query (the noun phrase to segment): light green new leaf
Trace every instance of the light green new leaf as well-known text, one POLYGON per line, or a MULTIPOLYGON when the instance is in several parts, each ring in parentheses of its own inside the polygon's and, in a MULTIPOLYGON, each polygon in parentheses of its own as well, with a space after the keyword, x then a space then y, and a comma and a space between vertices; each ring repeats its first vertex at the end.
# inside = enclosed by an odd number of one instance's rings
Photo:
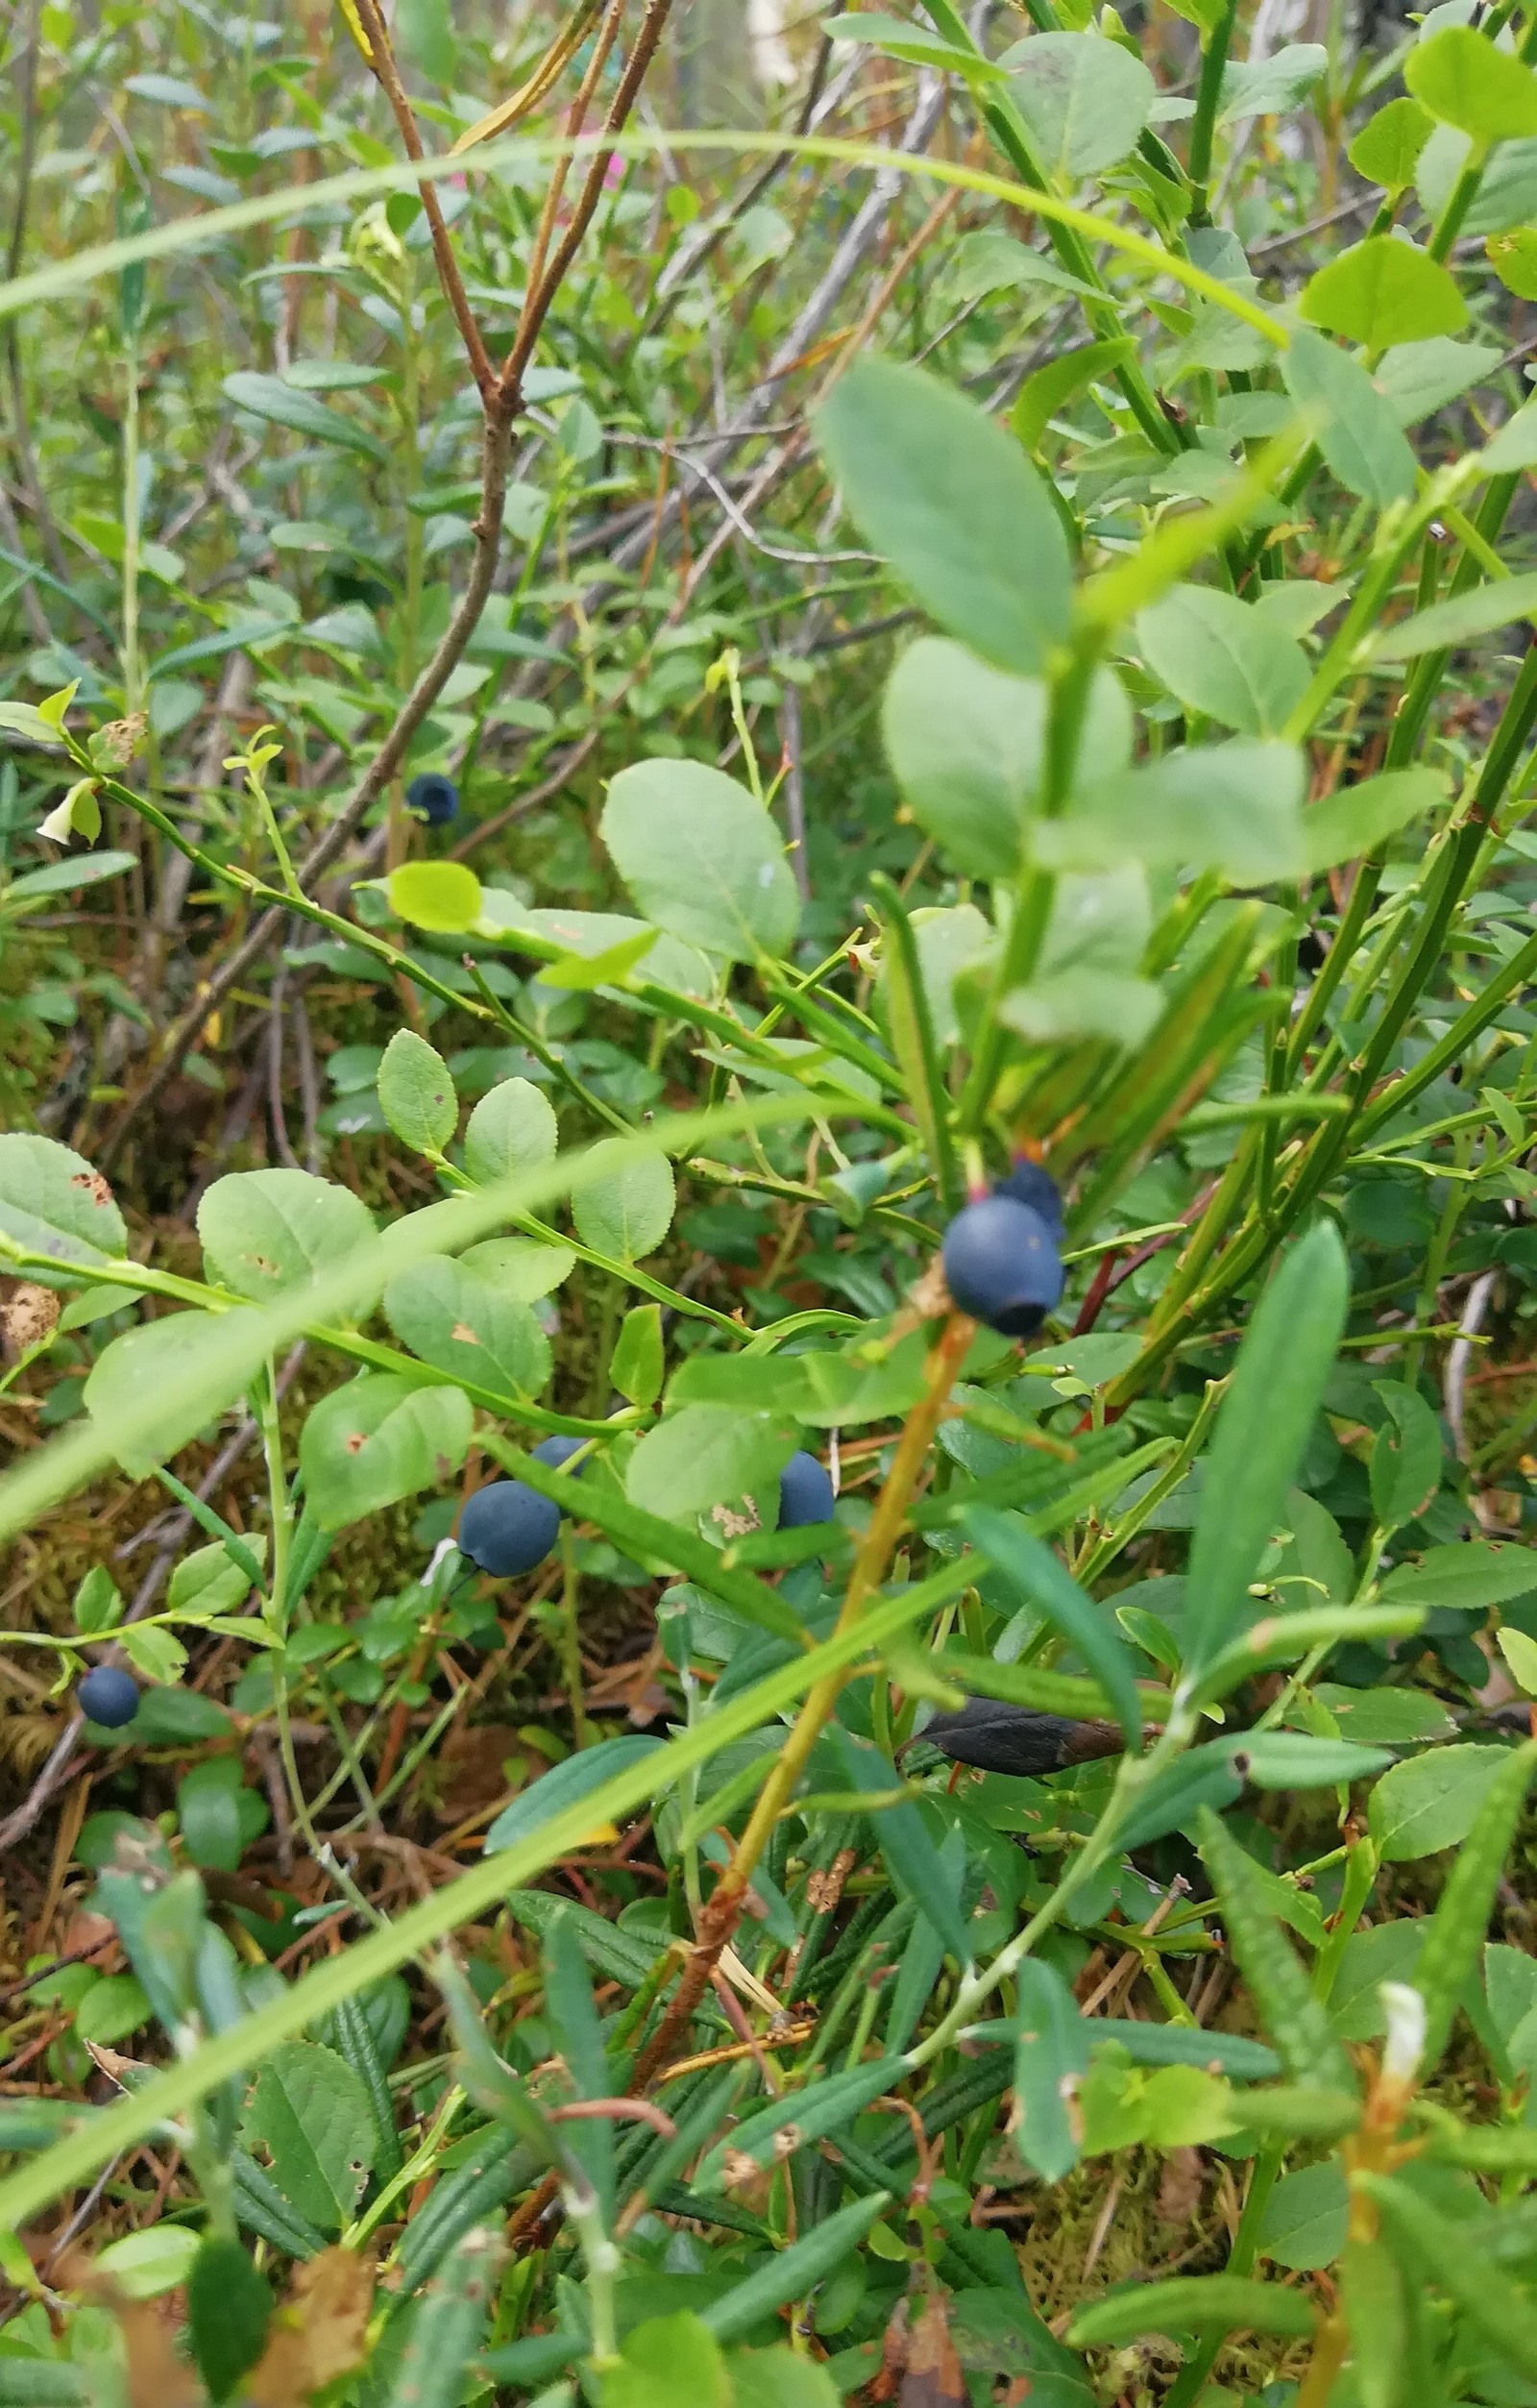
POLYGON ((451 1477, 463 1462, 475 1418, 469 1398, 457 1388, 418 1388, 406 1376, 370 1373, 331 1392, 311 1410, 301 1437, 300 1455, 307 1506, 323 1530, 335 1530, 451 1477))
POLYGON ((399 1029, 392 1038, 380 1062, 377 1082, 380 1109, 392 1132, 415 1151, 429 1155, 440 1154, 452 1137, 457 1124, 457 1097, 450 1069, 433 1046, 410 1029, 399 1029))
POLYGON ((596 1175, 573 1198, 573 1215, 580 1240, 595 1251, 623 1262, 635 1263, 654 1251, 668 1233, 675 1204, 675 1185, 670 1162, 660 1153, 637 1157, 626 1151, 624 1140, 606 1140, 592 1149, 589 1158, 596 1175))
POLYGON ((1484 144, 1537 135, 1537 77, 1519 58, 1497 47, 1493 40, 1467 25, 1449 25, 1411 47, 1403 72, 1409 91, 1432 115, 1484 144))
POLYGON ((1039 477, 1016 441, 971 402, 925 371, 874 358, 856 361, 815 415, 817 443, 856 524, 939 624, 993 665, 1016 675, 1035 675, 1068 629, 1070 568, 1063 531, 1039 477))
POLYGON ((1158 95, 1153 77, 1141 60, 1118 42, 1097 33, 1035 34, 1005 54, 1003 63, 1013 69, 1011 92, 1032 137, 1032 146, 1042 168, 1065 188, 1118 163, 1134 148, 1158 95))
POLYGON ((1414 494, 1416 479, 1416 460, 1389 404, 1361 364, 1325 337, 1301 329, 1281 359, 1282 375, 1292 399, 1308 419, 1325 460, 1346 489, 1379 509, 1414 494))
POLYGON ((1230 64, 1223 78, 1218 123, 1225 126, 1262 115, 1284 113, 1295 108, 1326 72, 1330 59, 1325 45, 1314 43, 1287 44, 1267 58, 1230 64))
POLYGON ((231 1174, 212 1183, 198 1207, 197 1225, 209 1279, 255 1302, 266 1302, 325 1269, 346 1262, 377 1236, 372 1214, 354 1192, 302 1170, 278 1168, 231 1174))
POLYGON ((1274 1531, 1285 1526, 1287 1495, 1324 1394, 1346 1321, 1350 1276, 1343 1247, 1331 1223, 1321 1222, 1285 1258, 1252 1316, 1216 1424, 1186 1575, 1186 1669, 1199 1670, 1260 1610, 1247 1591, 1274 1531))
POLYGON ((823 38, 839 44, 861 42, 888 56, 941 72, 964 75, 981 83, 1001 79, 1004 68, 978 51, 960 49, 923 27, 871 12, 861 11, 825 19, 820 29, 823 38))
POLYGON ((749 963, 761 954, 783 955, 794 941, 800 902, 779 831, 765 807, 733 780, 709 765, 690 760, 654 759, 633 764, 613 779, 601 817, 601 834, 622 878, 646 920, 713 955, 749 963))
POLYGON ((391 872, 384 884, 390 909, 401 919, 430 933, 460 935, 476 930, 482 915, 483 891, 476 874, 460 862, 425 860, 405 863, 391 872))
POLYGON ((1468 321, 1467 307, 1451 273, 1427 254, 1392 234, 1370 237, 1341 254, 1310 278, 1298 306, 1305 320, 1375 352, 1396 344, 1458 332, 1468 321))
POLYGON ((1415 99, 1400 96, 1378 111, 1354 138, 1347 153, 1350 163, 1364 180, 1395 194, 1405 191, 1413 183, 1418 160, 1432 129, 1433 120, 1427 110, 1415 99))
POLYGON ((1280 731, 1306 689, 1310 671, 1304 649, 1264 612, 1214 588, 1182 583, 1138 614, 1135 624, 1138 642, 1150 669, 1183 704, 1244 734, 1263 737, 1280 731))

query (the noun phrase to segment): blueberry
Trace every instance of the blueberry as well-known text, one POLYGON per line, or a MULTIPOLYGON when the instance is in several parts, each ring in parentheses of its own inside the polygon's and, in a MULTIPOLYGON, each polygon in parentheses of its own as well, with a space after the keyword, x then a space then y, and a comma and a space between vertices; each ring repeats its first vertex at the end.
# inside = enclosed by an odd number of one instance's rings
POLYGON ((126 1670, 110 1666, 98 1666, 89 1671, 78 1684, 75 1698, 85 1715, 99 1727, 113 1730, 125 1727, 134 1719, 139 1702, 139 1689, 132 1675, 126 1670))
POLYGON ((1060 1241, 1063 1232, 1061 1198, 1056 1182, 1042 1166, 1023 1157, 1015 1160, 1009 1174, 997 1183, 993 1193, 1010 1197, 1028 1206, 1038 1214, 1060 1241))
POLYGON ((1062 1295, 1064 1277, 1054 1232, 1038 1211, 1010 1195, 995 1192, 969 1203, 950 1222, 943 1241, 943 1266, 952 1300, 960 1310, 1007 1337, 1021 1338, 1033 1335, 1062 1295))
POLYGON ((781 1474, 778 1526, 784 1530, 831 1522, 834 1517, 835 1496, 831 1476, 821 1462, 803 1449, 793 1456, 781 1474))
MULTIPOLYGON (((551 1435, 530 1450, 533 1459, 555 1470, 563 1469, 574 1454, 590 1448, 591 1440, 569 1435, 551 1435)), ((588 1457, 578 1466, 573 1476, 579 1477, 586 1468, 588 1457)))
POLYGON ((407 807, 432 825, 446 824, 456 817, 459 807, 459 789, 452 779, 439 773, 424 773, 413 778, 406 791, 405 800, 407 807))
POLYGON ((531 1570, 546 1558, 557 1540, 560 1519, 559 1507, 519 1481, 503 1481, 482 1487, 469 1500, 461 1516, 457 1542, 461 1552, 481 1570, 499 1578, 512 1578, 531 1570))

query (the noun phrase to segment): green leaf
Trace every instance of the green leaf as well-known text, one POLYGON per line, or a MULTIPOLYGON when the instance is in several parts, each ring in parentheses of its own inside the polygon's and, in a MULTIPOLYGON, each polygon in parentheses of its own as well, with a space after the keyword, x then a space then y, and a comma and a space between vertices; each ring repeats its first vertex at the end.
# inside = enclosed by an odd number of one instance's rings
POLYGON ((1400 96, 1376 112, 1349 145, 1348 160, 1358 175, 1395 196, 1412 185, 1419 159, 1434 124, 1427 111, 1412 98, 1400 96))
POLYGON ((289 2040, 278 2046, 259 2070, 242 2120, 242 2137, 247 2148, 263 2148, 270 2155, 273 2175, 288 2202, 324 2231, 337 2232, 352 2220, 375 2159, 377 2137, 366 2086, 337 2053, 315 2043, 289 2040))
POLYGON ((54 861, 10 880, 0 892, 0 899, 7 905, 66 892, 106 881, 134 866, 134 856, 122 852, 107 851, 84 857, 79 856, 54 861))
POLYGON ((131 2300, 145 2300, 162 2296, 185 2283, 199 2246, 198 2235, 187 2226, 162 2223, 130 2233, 102 2250, 95 2261, 98 2269, 131 2300))
POLYGON ((113 1339, 98 1357, 85 1381, 84 1402, 102 1437, 125 1471, 140 1479, 194 1438, 253 1379, 268 1356, 262 1316, 251 1309, 217 1315, 185 1311, 128 1331, 113 1339))
POLYGON ((427 80, 445 88, 451 85, 455 74, 456 53, 449 0, 397 0, 394 21, 395 31, 405 50, 427 80))
POLYGON ((1455 2302, 1467 2323, 1488 2343, 1499 2357, 1517 2368, 1529 2381, 1537 2379, 1537 2311, 1526 2293, 1493 2262, 1488 2249, 1416 2194, 1401 2178, 1360 2173, 1355 2180, 1376 2203, 1390 2241, 1408 2253, 1423 2275, 1455 2302))
MULTIPOLYGON (((723 2297, 716 2298, 701 2313, 701 2320, 723 2343, 740 2339, 791 2301, 806 2297, 854 2251, 891 2204, 891 2194, 879 2190, 825 2216, 801 2237, 748 2274, 737 2277, 723 2297)), ((797 2092, 795 2102, 806 2096, 797 2092)))
POLYGON ((856 2116, 906 2076, 905 2058, 888 2055, 823 2076, 747 2114, 727 2138, 716 2143, 706 2153, 694 2177, 694 2189, 706 2196, 726 2187, 728 2160, 747 2158, 764 2167, 777 2162, 793 2151, 851 2126, 856 2116))
MULTIPOLYGON (((207 1621, 217 1615, 234 1612, 253 1585, 249 1569, 232 1559, 223 1541, 195 1550, 179 1562, 172 1573, 166 1598, 166 1609, 189 1620, 207 1621)), ((257 1566, 265 1562, 266 1536, 256 1533, 243 1542, 257 1566)))
POLYGON ((83 2041, 112 2049, 153 2019, 153 2005, 136 1977, 129 1973, 96 1978, 85 1992, 75 2012, 75 2033, 83 2041))
POLYGON ((1537 77, 1522 61, 1467 25, 1450 25, 1412 45, 1403 70, 1409 92, 1435 117, 1461 130, 1481 145, 1537 135, 1537 77))
POLYGON ((948 639, 924 637, 902 652, 888 683, 882 710, 886 749, 905 802, 950 865, 964 875, 992 879, 1017 876, 1025 816, 1038 784, 1042 761, 1047 694, 1041 680, 1006 676, 948 639))
POLYGON ((462 934, 474 931, 480 921, 483 897, 479 881, 466 866, 450 860, 407 862, 390 873, 384 886, 391 912, 407 923, 432 933, 462 934))
POLYGON ((370 1373, 331 1392, 310 1411, 301 1438, 300 1455, 307 1506, 324 1531, 344 1527, 423 1489, 448 1481, 463 1462, 475 1418, 470 1401, 458 1388, 420 1388, 403 1376, 370 1373))
POLYGON ((1392 409, 1362 364, 1322 336, 1300 329, 1281 360, 1287 392, 1307 419, 1327 464, 1347 490, 1380 510, 1414 494, 1416 479, 1416 460, 1392 409))
POLYGON ((853 520, 939 624, 994 666, 1016 675, 1036 675, 1067 630, 1071 577, 1065 538, 1041 480, 1015 441, 968 400, 922 370, 869 358, 856 361, 816 414, 817 440, 853 520))
POLYGON ((1219 1896, 1232 1953, 1252 1992, 1264 2027, 1290 2080, 1353 2094, 1356 2088, 1351 2065, 1284 1932, 1269 1911, 1256 1866, 1209 1807, 1198 1815, 1200 1854, 1219 1896))
POLYGON ((187 2319, 194 2359, 214 2402, 222 2402, 232 2394, 262 2354, 275 2301, 270 2286, 239 2244, 209 2234, 200 2244, 187 2279, 187 2319))
POLYGON ((1378 1389, 1389 1416, 1377 1436, 1370 1462, 1370 1485, 1374 1512, 1384 1535, 1390 1535, 1424 1511, 1439 1486, 1442 1462, 1441 1427, 1437 1416, 1416 1390, 1398 1383, 1382 1383, 1378 1389))
POLYGON ((1302 832, 1306 872, 1310 876, 1372 851, 1412 820, 1446 799, 1446 782, 1440 773, 1424 767, 1383 774, 1355 785, 1343 787, 1310 806, 1303 814, 1302 832))
POLYGON ((1537 229, 1521 228, 1489 237, 1485 245, 1486 255, 1502 285, 1516 297, 1525 300, 1537 299, 1537 229))
POLYGON ((780 832, 763 804, 720 770, 693 760, 651 759, 622 770, 610 785, 599 827, 617 871, 646 920, 713 955, 743 962, 785 954, 793 945, 799 920, 799 898, 780 832))
MULTIPOLYGON (((912 1898, 920 1915, 930 1924, 942 1945, 964 1969, 973 1962, 973 1941, 961 1906, 959 1873, 942 1860, 916 1803, 886 1804, 872 1810, 871 1820, 881 1856, 898 1891, 912 1898)), ((901 1781, 893 1763, 879 1750, 853 1736, 841 1723, 832 1724, 829 1734, 850 1787, 867 1797, 889 1799, 901 1781)))
POLYGON ((1299 873, 1303 852, 1301 804, 1306 780, 1303 755, 1295 746, 1240 738, 1221 746, 1181 748, 1086 789, 1068 815, 1037 823, 1031 833, 1032 855, 1044 866, 1083 871, 1110 869, 1130 856, 1151 867, 1220 870, 1237 884, 1256 885, 1299 873))
POLYGON ((266 1302, 346 1261, 377 1236, 372 1214, 354 1192, 302 1170, 281 1168, 229 1174, 209 1186, 197 1210, 197 1226, 209 1279, 255 1302, 266 1302))
POLYGON ((1145 2332, 1179 2333, 1251 2331, 1301 2338, 1315 2331, 1319 2313, 1306 2297, 1281 2285, 1231 2274, 1166 2278, 1155 2284, 1141 2284, 1079 2310, 1068 2329, 1066 2339, 1074 2347, 1119 2347, 1145 2332))
POLYGON ((239 408, 258 418, 303 434, 307 440, 353 451, 376 461, 386 456, 378 440, 354 420, 345 416, 275 376, 240 370, 223 379, 223 391, 239 408))
POLYGON ((1339 2291, 1350 2335, 1355 2383, 1362 2408, 1403 2408, 1409 2344, 1403 2274, 1390 2248, 1379 2240, 1351 2240, 1344 2249, 1339 2291))
POLYGON ((1307 688, 1310 669, 1302 647, 1262 612, 1216 589, 1181 583, 1138 615, 1135 625, 1139 646, 1150 669, 1184 705, 1250 736, 1271 735, 1282 726, 1307 688))
POLYGON ((235 1796, 241 1785, 237 1760, 220 1757, 194 1767, 179 1783, 177 1794, 178 1817, 187 1855, 198 1867, 232 1874, 238 1870, 244 1843, 240 1809, 235 1796))
POLYGON ((1321 1222, 1286 1256, 1253 1315, 1216 1425, 1186 1576, 1186 1667, 1199 1672, 1240 1629, 1256 1619, 1256 1603, 1247 1594, 1262 1554, 1275 1531, 1284 1526, 1287 1495, 1320 1406, 1345 1323, 1350 1277, 1343 1248, 1331 1223, 1321 1222))
POLYGON ((531 1309, 468 1265, 442 1256, 422 1259, 398 1275, 384 1291, 383 1310, 390 1326, 403 1344, 422 1360, 457 1378, 510 1395, 535 1397, 547 1387, 553 1367, 549 1342, 531 1309))
POLYGON ((1386 2016, 1379 1990, 1383 1981, 1414 1982, 1428 1925, 1422 1921, 1385 1923, 1353 1932, 1342 1953, 1329 2002, 1330 2020, 1339 2038, 1355 2042, 1379 2037, 1385 2031, 1386 2016))
POLYGON ((0 704, 0 730, 18 735, 28 741, 44 745, 59 745, 61 731, 34 705, 12 701, 0 704))
POLYGON ((1060 1973, 1039 1958, 1027 1958, 1018 1968, 1014 2078, 1016 2145, 1029 2165, 1047 2182, 1059 2182, 1077 2164, 1080 2151, 1071 2104, 1078 2081, 1087 2069, 1093 2029, 1080 2015, 1076 2001, 1060 1973))
POLYGON ((617 2361, 610 2362, 603 2374, 603 2408, 677 2408, 682 2399, 698 2408, 733 2408, 735 2395, 724 2358, 715 2338, 693 2313, 683 2311, 647 2320, 631 2330, 617 2361))
MULTIPOLYGON (((1537 625, 1537 572, 1527 572, 1475 587, 1385 628, 1370 640, 1373 660, 1397 661, 1442 649, 1451 649, 1522 621, 1537 625)), ((1484 456, 1492 464, 1493 445, 1484 456)))
POLYGON ((519 1077, 499 1082, 476 1104, 466 1126, 464 1149, 466 1171, 477 1185, 488 1186, 514 1175, 542 1169, 555 1159, 558 1142, 556 1116, 547 1096, 528 1080, 519 1077))
POLYGON ((1065 188, 1118 163, 1134 148, 1158 94, 1154 80, 1141 59, 1113 39, 1091 33, 1044 33, 1032 36, 1006 54, 1006 64, 1016 68, 1010 92, 1028 130, 1038 165, 1065 188))
POLYGON ((1436 1750, 1399 1763, 1383 1776, 1372 1793, 1368 1821, 1369 1833, 1385 1862, 1408 1862, 1465 1842, 1484 1803, 1509 1761, 1509 1752, 1498 1746, 1464 1744, 1436 1750))
POLYGON ((1146 874, 1138 861, 1125 861, 1115 870, 1060 877, 1036 975, 1028 986, 1011 990, 999 1006, 999 1020, 1034 1042, 1049 1042, 1076 1035, 1102 1036, 1132 1046, 1147 1034, 1161 1008, 1159 990, 1150 981, 1129 974, 1129 966, 1140 961, 1151 931, 1152 910, 1146 874))
POLYGON ((963 49, 940 38, 927 29, 871 12, 846 13, 824 20, 819 32, 825 39, 842 44, 861 41, 888 56, 942 72, 964 75, 980 82, 997 80, 1005 72, 1000 65, 976 50, 963 49))
POLYGON ((1037 454, 1051 419, 1091 382, 1107 379, 1127 359, 1134 355, 1134 345, 1130 338, 1118 337, 1088 343, 1056 357, 1026 379, 1011 413, 1011 426, 1029 452, 1037 454))
POLYGON ((1021 1520, 983 1506, 964 1508, 959 1518, 973 1545, 1001 1572, 1022 1599, 1036 1604, 1081 1656, 1110 1700, 1129 1750, 1139 1754, 1142 1743, 1142 1708, 1134 1679, 1134 1659, 1108 1609, 1086 1597, 1046 1544, 1033 1536, 1021 1520))
POLYGON ((133 1669, 142 1681, 173 1684, 180 1680, 188 1659, 186 1650, 171 1632, 161 1627, 148 1628, 127 1625, 116 1636, 133 1669))
MULTIPOLYGON (((1313 1690, 1314 1699, 1339 1726, 1344 1735, 1369 1746, 1398 1746, 1451 1737, 1457 1727, 1439 1701, 1417 1690, 1387 1688, 1362 1690, 1323 1683, 1313 1690)), ((1340 1615, 1338 1635, 1348 1637, 1353 1617, 1349 1609, 1340 1615)))
POLYGON ((508 1850, 535 1834, 543 1826, 601 1788, 609 1780, 653 1755, 664 1743, 647 1734, 626 1735, 602 1741, 567 1758, 530 1783, 493 1822, 483 1844, 487 1855, 508 1850))
MULTIPOLYGON (((23 1133, 0 1134, 0 1231, 23 1247, 60 1261, 100 1265, 105 1259, 118 1260, 127 1252, 127 1232, 106 1178, 77 1152, 48 1138, 23 1133)), ((30 1280, 40 1276, 36 1270, 28 1270, 30 1280)), ((45 1274, 43 1284, 57 1284, 45 1274)))
POLYGON ((97 1635, 112 1628, 121 1618, 125 1609, 123 1598, 106 1565, 99 1563, 90 1568, 76 1592, 73 1607, 75 1627, 84 1636, 97 1635))
POLYGON ((1384 1601, 1417 1603, 1430 1608, 1443 1607, 1477 1612, 1529 1594, 1537 1585, 1537 1552, 1524 1546, 1478 1540, 1428 1548, 1418 1562, 1397 1566, 1382 1579, 1379 1591, 1384 1601))
POLYGON ((1225 126, 1261 115, 1283 113, 1295 108, 1326 72, 1330 59, 1326 46, 1316 43, 1286 44, 1265 59, 1230 63, 1225 73, 1220 95, 1218 124, 1225 126))
POLYGON ((841 2396, 825 2365, 798 2354, 786 2345, 763 2349, 731 2351, 726 2361, 731 2386, 732 2408, 840 2408, 841 2396))
POLYGON ((1493 346, 1438 336, 1391 348, 1378 363, 1371 380, 1400 427, 1408 428, 1451 403, 1472 387, 1488 381, 1499 368, 1501 356, 1493 346))
POLYGON ((1484 1794, 1475 1820, 1454 1859, 1425 1941, 1415 1983, 1424 2000, 1427 2018, 1421 2074, 1432 2073, 1444 2052, 1457 2010, 1478 1965, 1490 1917, 1537 1761, 1537 1742, 1528 1742, 1503 1758, 1496 1778, 1484 1794))
POLYGON ((609 1365, 609 1384, 631 1403, 644 1408, 653 1404, 661 1392, 665 1375, 665 1366, 660 1306, 654 1302, 632 1308, 623 1318, 609 1365))
POLYGON ((460 1261, 488 1279, 499 1290, 518 1300, 532 1303, 552 1292, 569 1276, 577 1257, 571 1246, 522 1238, 488 1240, 467 1249, 460 1261))
POLYGON ((670 1415, 641 1438, 631 1457, 625 1478, 625 1493, 633 1504, 669 1521, 688 1522, 713 1506, 733 1506, 769 1487, 796 1449, 794 1427, 768 1414, 696 1403, 670 1415))
POLYGON ((587 1158, 598 1173, 573 1198, 573 1216, 580 1241, 596 1252, 631 1264, 653 1252, 669 1232, 675 1204, 675 1187, 671 1167, 663 1153, 636 1156, 626 1151, 627 1141, 607 1139, 592 1148, 587 1158))
POLYGON ((458 1103, 451 1073, 435 1048, 410 1029, 399 1029, 391 1039, 380 1063, 377 1082, 380 1109, 392 1132, 415 1151, 427 1155, 440 1155, 453 1136, 457 1125, 458 1103))
POLYGON ((1518 1687, 1529 1697, 1537 1697, 1537 1641, 1513 1626, 1500 1629, 1497 1634, 1498 1643, 1518 1687))
POLYGON ((1311 324, 1377 351, 1401 343, 1458 332, 1467 322, 1468 311, 1452 274, 1427 253, 1391 234, 1371 237, 1341 254, 1311 277, 1298 304, 1302 316, 1311 324))
POLYGON ((1258 2252, 1291 2271, 1311 2271, 1333 2264, 1346 2245, 1349 2211, 1349 2195, 1343 2171, 1335 2159, 1330 2158, 1281 2178, 1263 2208, 1257 2234, 1258 2252))

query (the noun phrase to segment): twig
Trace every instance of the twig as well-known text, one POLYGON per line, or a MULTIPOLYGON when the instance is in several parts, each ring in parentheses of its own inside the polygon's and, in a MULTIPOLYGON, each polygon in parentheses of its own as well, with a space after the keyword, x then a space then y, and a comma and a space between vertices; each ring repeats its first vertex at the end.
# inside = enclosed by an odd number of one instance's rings
POLYGON ((1467 1376, 1473 1351, 1473 1340, 1481 1327, 1497 1279, 1498 1271, 1492 1268, 1479 1274, 1471 1285, 1458 1326, 1458 1335, 1448 1353, 1444 1386, 1445 1407, 1457 1459, 1466 1461, 1465 1411, 1467 1376))

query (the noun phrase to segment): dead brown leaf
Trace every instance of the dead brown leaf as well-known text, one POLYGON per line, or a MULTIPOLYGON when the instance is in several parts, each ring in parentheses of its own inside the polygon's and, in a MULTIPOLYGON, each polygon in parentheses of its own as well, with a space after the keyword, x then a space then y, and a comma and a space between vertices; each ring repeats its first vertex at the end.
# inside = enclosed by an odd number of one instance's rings
POLYGON ((940 2292, 930 2295, 915 2322, 910 2327, 906 2370, 899 2397, 899 2408, 964 2408, 965 2393, 962 2368, 949 2328, 945 2298, 940 2292))
POLYGON ((275 2314, 267 2348, 243 2387, 250 2408, 298 2408, 333 2380, 356 2367, 363 2359, 375 2282, 373 2265, 354 2252, 335 2246, 296 2269, 287 2300, 275 2314))
POLYGON ((110 2276, 101 2273, 84 2250, 72 2248, 61 2261, 58 2276, 60 2288, 78 2293, 113 2315, 122 2335, 127 2365, 127 2408, 205 2408, 204 2389, 189 2366, 177 2354, 172 2328, 155 2302, 130 2300, 110 2276))

